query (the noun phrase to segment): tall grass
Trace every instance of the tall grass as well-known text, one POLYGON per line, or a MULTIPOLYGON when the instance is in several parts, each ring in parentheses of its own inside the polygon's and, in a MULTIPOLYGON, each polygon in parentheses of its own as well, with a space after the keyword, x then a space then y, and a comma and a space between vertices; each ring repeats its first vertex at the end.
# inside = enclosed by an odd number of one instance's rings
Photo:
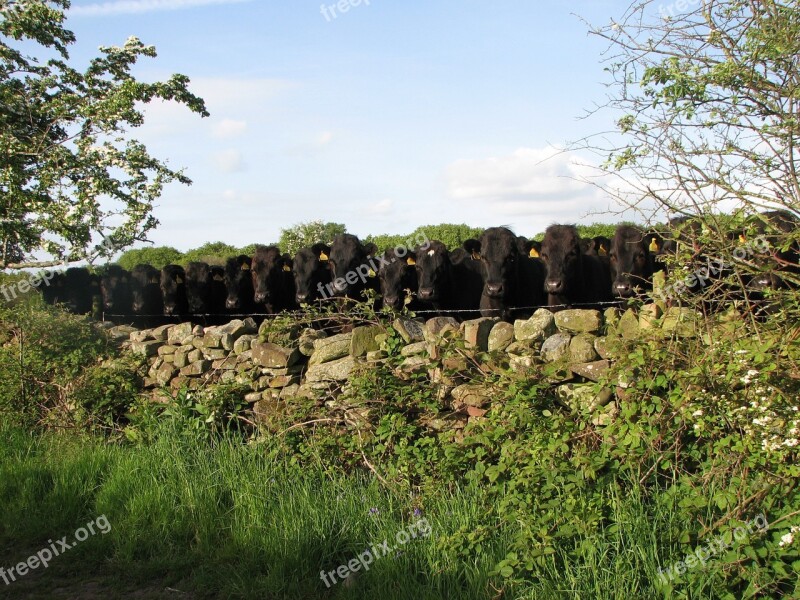
POLYGON ((607 526, 589 530, 579 539, 581 561, 568 562, 561 546, 538 568, 539 578, 510 585, 490 572, 508 553, 513 527, 498 523, 489 540, 466 553, 455 551, 447 541, 457 531, 475 527, 486 508, 486 495, 480 488, 443 486, 419 496, 385 490, 374 477, 363 474, 333 475, 321 466, 303 469, 271 458, 260 444, 246 445, 231 437, 211 444, 180 435, 162 435, 148 445, 118 446, 94 439, 48 434, 32 435, 16 429, 0 428, 0 504, 4 512, 0 527, 1 566, 11 566, 102 514, 112 526, 108 535, 96 535, 51 562, 49 570, 0 588, 0 597, 15 597, 14 593, 46 588, 47 577, 66 577, 74 581, 99 572, 112 591, 119 586, 167 586, 191 593, 194 597, 251 598, 477 599, 481 598, 574 599, 664 598, 655 588, 660 558, 677 550, 666 547, 660 533, 681 527, 668 505, 647 503, 636 493, 622 497, 609 486, 614 512, 607 526), (395 550, 349 580, 327 587, 320 578, 320 570, 332 571, 385 539, 395 550), (430 524, 430 534, 399 546, 394 537, 421 516, 430 524))

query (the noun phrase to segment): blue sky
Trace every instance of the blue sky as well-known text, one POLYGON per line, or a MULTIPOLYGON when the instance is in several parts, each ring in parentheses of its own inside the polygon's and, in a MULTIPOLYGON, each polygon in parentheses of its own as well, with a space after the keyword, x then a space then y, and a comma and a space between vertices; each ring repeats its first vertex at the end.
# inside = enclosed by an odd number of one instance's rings
POLYGON ((323 16, 320 0, 138 0, 114 1, 74 0, 67 25, 78 36, 71 57, 81 65, 96 53, 99 45, 120 45, 132 34, 157 48, 159 57, 138 64, 136 75, 145 80, 162 79, 177 71, 191 77, 191 90, 205 98, 212 117, 202 119, 175 105, 159 103, 148 108, 147 125, 133 132, 155 155, 184 170, 195 183, 190 188, 176 183, 166 188, 155 214, 162 224, 150 237, 154 242, 187 249, 215 239, 238 245, 276 242, 281 228, 313 219, 345 223, 352 234, 408 233, 420 225, 449 222, 481 226, 508 225, 521 234, 532 235, 554 222, 618 221, 619 215, 599 215, 614 206, 594 187, 575 180, 588 172, 576 157, 555 151, 569 141, 610 127, 609 116, 580 120, 585 111, 604 99, 603 42, 589 35, 577 14, 596 24, 605 24, 625 11, 627 0, 530 1, 416 0, 343 0, 344 13, 330 0, 323 16))

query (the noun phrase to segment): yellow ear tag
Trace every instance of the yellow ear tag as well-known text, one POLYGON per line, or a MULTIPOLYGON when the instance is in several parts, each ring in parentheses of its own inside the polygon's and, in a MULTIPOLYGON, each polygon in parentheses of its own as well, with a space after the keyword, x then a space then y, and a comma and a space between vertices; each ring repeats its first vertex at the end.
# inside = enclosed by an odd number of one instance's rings
POLYGON ((224 279, 222 275, 217 274, 213 276, 214 281, 223 281, 223 279, 224 279))
POLYGON ((740 233, 739 238, 740 243, 745 244, 747 243, 746 237, 742 234, 741 235, 740 233))
POLYGON ((177 284, 183 284, 184 282, 183 278, 177 276, 175 280, 177 284))
POLYGON ((328 261, 329 259, 328 255, 326 254, 327 253, 321 252, 319 256, 319 260, 322 261, 328 261))
POLYGON ((657 239, 653 237, 649 246, 649 250, 652 252, 658 252, 659 250, 657 239))
POLYGON ((410 257, 406 260, 408 266, 414 266, 416 263, 414 259, 410 257))
POLYGON ((475 260, 480 260, 481 258, 481 257, 480 253, 477 252, 473 252, 472 255, 472 259, 475 260))
POLYGON ((539 254, 536 249, 532 247, 529 252, 529 257, 534 258, 538 258, 539 256, 539 254))
POLYGON ((288 272, 292 271, 291 270, 291 267, 288 265, 283 265, 283 271, 288 272))
POLYGON ((368 272, 368 276, 371 277, 376 277, 376 274, 374 270, 372 269, 371 268, 368 272))
POLYGON ((241 268, 241 270, 245 271, 250 270, 250 265, 246 263, 242 263, 241 268))
POLYGON ((599 247, 598 255, 602 256, 606 256, 607 255, 607 251, 604 245, 601 244, 600 249, 599 247))

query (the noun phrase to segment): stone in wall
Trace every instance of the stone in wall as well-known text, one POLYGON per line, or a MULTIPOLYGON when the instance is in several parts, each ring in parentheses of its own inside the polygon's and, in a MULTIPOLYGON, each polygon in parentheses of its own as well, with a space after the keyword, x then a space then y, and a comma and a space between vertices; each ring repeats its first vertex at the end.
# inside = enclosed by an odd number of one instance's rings
POLYGON ((600 312, 596 310, 574 309, 561 310, 555 314, 555 324, 559 331, 566 333, 576 334, 583 333, 600 333, 603 323, 602 316, 600 312))
POLYGON ((535 342, 542 343, 548 338, 556 333, 555 316, 549 309, 539 308, 528 320, 516 320, 514 323, 514 334, 516 342, 535 342))

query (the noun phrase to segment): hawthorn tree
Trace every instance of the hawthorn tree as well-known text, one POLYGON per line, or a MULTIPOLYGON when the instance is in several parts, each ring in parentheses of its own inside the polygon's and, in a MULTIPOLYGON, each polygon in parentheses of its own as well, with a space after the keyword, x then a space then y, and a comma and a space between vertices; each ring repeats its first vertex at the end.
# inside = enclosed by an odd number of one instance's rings
POLYGON ((299 223, 285 229, 281 229, 278 245, 282 251, 293 255, 301 248, 312 245, 319 242, 330 244, 336 235, 346 233, 346 226, 342 224, 330 222, 324 222, 320 220, 299 223))
POLYGON ((203 100, 188 90, 189 78, 177 73, 164 82, 146 83, 135 80, 130 70, 140 57, 156 57, 156 49, 131 36, 122 46, 100 47, 100 54, 82 71, 69 64, 68 46, 76 41, 74 34, 63 26, 70 0, 0 0, 0 268, 44 267, 63 263, 109 256, 137 241, 146 240, 146 234, 158 224, 152 213, 154 202, 169 182, 192 183, 181 171, 168 168, 166 164, 150 155, 144 145, 129 135, 129 130, 144 124, 143 106, 156 99, 176 101, 201 116, 208 116, 203 100))
POLYGON ((625 204, 643 209, 654 208, 673 214, 711 214, 716 211, 754 210, 781 207, 795 213, 800 212, 800 7, 795 0, 673 0, 636 0, 619 20, 591 31, 610 43, 605 56, 606 71, 610 74, 609 101, 604 107, 616 115, 616 130, 588 137, 577 146, 599 152, 608 170, 625 182, 611 188, 625 204))

